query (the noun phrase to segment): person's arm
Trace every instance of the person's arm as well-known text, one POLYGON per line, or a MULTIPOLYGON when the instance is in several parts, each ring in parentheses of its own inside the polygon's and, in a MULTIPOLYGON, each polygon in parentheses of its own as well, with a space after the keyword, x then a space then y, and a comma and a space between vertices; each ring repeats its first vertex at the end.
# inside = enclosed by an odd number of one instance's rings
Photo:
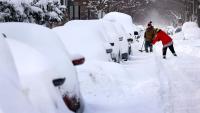
POLYGON ((159 37, 156 35, 154 39, 153 37, 152 44, 154 45, 158 40, 159 42, 159 37))
POLYGON ((146 32, 145 30, 144 37, 146 40, 146 32))

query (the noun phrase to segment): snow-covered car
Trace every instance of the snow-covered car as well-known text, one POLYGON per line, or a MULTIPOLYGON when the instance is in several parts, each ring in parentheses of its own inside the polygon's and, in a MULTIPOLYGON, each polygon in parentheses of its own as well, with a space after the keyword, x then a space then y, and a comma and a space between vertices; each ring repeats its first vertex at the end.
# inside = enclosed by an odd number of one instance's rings
POLYGON ((116 27, 115 23, 112 23, 108 21, 100 20, 72 20, 74 21, 70 21, 63 26, 54 28, 53 30, 59 35, 67 48, 71 48, 70 53, 78 52, 82 54, 88 59, 92 60, 93 59, 104 60, 106 61, 111 58, 113 61, 120 62, 122 58, 123 59, 127 60, 128 56, 128 43, 126 37, 123 37, 122 29, 116 27), (108 54, 105 53, 107 52, 108 54))
POLYGON ((80 92, 79 86, 76 69, 72 63, 76 64, 83 63, 83 58, 77 57, 72 62, 72 57, 68 53, 61 42, 56 34, 49 29, 38 25, 33 24, 21 23, 0 23, 0 30, 6 38, 12 54, 14 59, 21 83, 24 90, 31 102, 34 106, 36 108, 40 111, 46 113, 59 113, 66 112, 64 113, 79 112, 83 112, 83 101, 80 92))
POLYGON ((107 54, 106 53, 106 47, 108 47, 106 44, 106 35, 103 30, 99 21, 97 20, 73 20, 68 22, 63 26, 57 27, 53 29, 54 32, 59 35, 60 38, 64 44, 66 48, 68 48, 70 54, 74 54, 78 52, 84 56, 86 60, 100 60, 107 61, 109 58, 107 54))
POLYGON ((112 58, 112 60, 116 62, 121 62, 119 61, 123 60, 127 61, 129 56, 129 50, 131 53, 131 46, 129 46, 128 40, 123 31, 123 28, 119 26, 121 25, 114 22, 112 22, 105 20, 101 19, 103 20, 99 20, 102 24, 105 31, 103 31, 107 34, 108 38, 108 41, 112 47, 113 50, 111 54, 112 58))
POLYGON ((182 26, 178 26, 176 27, 174 32, 177 33, 181 32, 182 30, 182 26))
POLYGON ((172 26, 167 26, 165 29, 166 33, 169 35, 173 35, 175 31, 174 27, 172 26))
POLYGON ((139 37, 135 39, 137 40, 144 35, 145 29, 146 28, 142 25, 137 25, 136 32, 138 32, 139 36, 139 37))
POLYGON ((71 53, 77 52, 83 55, 84 55, 85 58, 89 60, 100 60, 107 61, 111 58, 110 57, 106 52, 110 53, 111 51, 112 53, 112 48, 109 43, 108 45, 108 40, 110 40, 110 38, 106 33, 101 22, 102 21, 96 20, 72 20, 74 21, 70 21, 63 26, 57 27, 53 29, 60 37, 66 47, 66 48, 70 48, 69 51, 71 53))
POLYGON ((197 23, 193 22, 185 22, 182 27, 182 31, 184 36, 184 39, 200 39, 200 28, 199 28, 197 23))
POLYGON ((139 32, 144 32, 145 31, 145 27, 142 25, 137 25, 137 27, 139 30, 139 32))
POLYGON ((1 50, 0 59, 0 81, 0 112, 3 113, 41 113, 35 109, 34 108, 27 97, 27 96, 24 92, 21 86, 20 81, 16 68, 11 52, 6 40, 6 39, 3 35, 5 34, 0 33, 0 52, 1 50))
POLYGON ((131 54, 132 50, 131 45, 133 41, 138 39, 139 38, 140 38, 139 28, 134 24, 133 25, 132 18, 132 17, 126 14, 117 12, 111 12, 107 14, 102 18, 105 20, 116 23, 119 25, 115 28, 118 28, 121 30, 117 30, 122 32, 124 37, 127 39, 128 43, 128 47, 129 47, 128 51, 130 51, 127 53, 131 54))

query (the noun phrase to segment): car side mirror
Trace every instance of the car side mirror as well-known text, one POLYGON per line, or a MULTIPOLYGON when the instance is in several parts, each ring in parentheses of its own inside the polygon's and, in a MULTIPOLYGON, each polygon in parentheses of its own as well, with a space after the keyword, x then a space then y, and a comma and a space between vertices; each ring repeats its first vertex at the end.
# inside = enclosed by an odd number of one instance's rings
POLYGON ((115 46, 114 45, 113 41, 112 43, 110 43, 111 46, 115 46))
POLYGON ((129 42, 133 42, 133 39, 132 38, 128 38, 127 41, 129 42))
POLYGON ((138 35, 140 34, 136 31, 135 30, 134 35, 138 35))
POLYGON ((76 65, 74 66, 79 65, 80 65, 84 63, 85 62, 85 58, 81 55, 73 55, 72 57, 72 61, 73 65, 76 65))
POLYGON ((59 79, 55 79, 52 81, 54 86, 57 87, 58 87, 64 84, 65 80, 65 78, 57 78, 59 79))
POLYGON ((113 50, 111 49, 106 49, 106 53, 112 53, 113 50))

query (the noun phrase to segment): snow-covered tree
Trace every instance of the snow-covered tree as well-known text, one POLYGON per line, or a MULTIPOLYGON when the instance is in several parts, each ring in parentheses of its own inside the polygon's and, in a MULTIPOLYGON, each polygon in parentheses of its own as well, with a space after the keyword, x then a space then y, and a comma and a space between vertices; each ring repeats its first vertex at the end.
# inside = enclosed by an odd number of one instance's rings
POLYGON ((58 0, 33 0, 32 2, 20 1, 16 2, 15 0, 5 1, 7 0, 0 0, 0 22, 23 22, 34 23, 42 25, 46 25, 50 27, 55 24, 62 23, 62 22, 67 20, 66 9, 65 7, 61 6, 58 0))
POLYGON ((146 7, 148 5, 153 1, 151 0, 89 0, 88 7, 93 10, 91 11, 96 14, 104 12, 107 13, 112 11, 116 11, 126 13, 130 15, 133 15, 137 13, 141 13, 146 7))

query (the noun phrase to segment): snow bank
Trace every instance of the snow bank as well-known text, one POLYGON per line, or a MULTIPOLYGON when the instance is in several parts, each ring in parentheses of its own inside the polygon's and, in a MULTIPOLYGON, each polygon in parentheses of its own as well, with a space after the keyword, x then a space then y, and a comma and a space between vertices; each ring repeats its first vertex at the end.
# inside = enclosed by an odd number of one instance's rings
POLYGON ((182 30, 184 34, 185 39, 200 39, 200 29, 197 24, 198 23, 192 22, 187 22, 183 24, 182 30))
POLYGON ((171 37, 176 40, 181 40, 185 39, 184 34, 183 32, 177 32, 179 33, 176 33, 171 37))
POLYGON ((83 65, 84 66, 78 67, 79 76, 81 85, 81 91, 83 92, 84 96, 84 98, 87 98, 87 102, 99 105, 105 105, 105 106, 109 105, 113 105, 113 103, 116 103, 121 104, 126 102, 127 101, 126 94, 130 89, 127 88, 130 84, 131 87, 131 84, 129 83, 134 83, 129 79, 129 75, 123 67, 122 65, 111 62, 106 62, 97 61, 93 62, 88 62, 83 65), (124 89, 124 88, 126 88, 128 89, 124 89))

